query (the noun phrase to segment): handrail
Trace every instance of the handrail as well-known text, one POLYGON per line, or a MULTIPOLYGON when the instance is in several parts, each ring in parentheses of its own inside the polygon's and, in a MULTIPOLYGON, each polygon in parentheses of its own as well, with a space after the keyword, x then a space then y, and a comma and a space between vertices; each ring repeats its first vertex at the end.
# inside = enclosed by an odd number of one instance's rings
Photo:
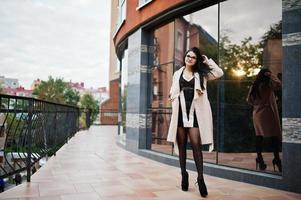
POLYGON ((87 109, 81 109, 77 107, 38 99, 29 97, 22 97, 3 94, 0 94, 0 178, 5 178, 21 172, 22 171, 27 170, 27 181, 30 182, 31 171, 35 164, 42 158, 54 155, 80 128, 89 128, 91 123, 90 119, 91 115, 91 110, 87 109), (85 115, 85 124, 84 126, 80 124, 80 120, 81 115, 85 115))

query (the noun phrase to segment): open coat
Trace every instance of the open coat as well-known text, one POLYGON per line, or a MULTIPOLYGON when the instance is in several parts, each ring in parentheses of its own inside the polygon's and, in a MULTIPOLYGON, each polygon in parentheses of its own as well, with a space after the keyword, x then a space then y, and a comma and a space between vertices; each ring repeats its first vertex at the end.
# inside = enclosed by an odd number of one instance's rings
POLYGON ((269 87, 260 89, 260 94, 261 98, 258 98, 254 99, 250 94, 252 87, 250 88, 247 100, 248 103, 253 106, 253 122, 256 134, 256 136, 262 136, 267 137, 276 136, 280 138, 281 140, 281 128, 278 110, 276 102, 276 98, 274 92, 275 90, 279 90, 281 87, 281 82, 278 78, 273 75, 271 75, 270 83, 269 87))
MULTIPOLYGON (((204 85, 205 89, 203 91, 200 85, 200 77, 198 73, 194 73, 194 82, 195 80, 194 89, 194 100, 193 98, 194 103, 197 120, 199 127, 199 131, 202 144, 210 144, 209 151, 213 151, 213 129, 212 114, 210 104, 208 99, 207 90, 207 81, 216 79, 222 76, 223 72, 215 62, 210 58, 208 64, 211 69, 212 69, 208 76, 204 78, 204 85)), ((179 102, 180 90, 179 81, 181 74, 185 67, 182 67, 174 73, 173 78, 172 85, 170 91, 170 98, 172 102, 172 114, 168 134, 167 141, 174 143, 174 150, 177 155, 178 153, 178 147, 176 137, 177 139, 177 131, 179 106, 179 102)))

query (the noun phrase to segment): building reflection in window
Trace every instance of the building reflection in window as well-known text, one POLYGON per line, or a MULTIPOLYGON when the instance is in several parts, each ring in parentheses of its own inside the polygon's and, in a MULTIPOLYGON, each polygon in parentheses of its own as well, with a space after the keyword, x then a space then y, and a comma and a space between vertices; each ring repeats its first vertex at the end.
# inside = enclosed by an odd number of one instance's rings
POLYGON ((120 131, 120 135, 126 134, 126 120, 127 102, 127 95, 128 77, 128 51, 126 48, 125 50, 122 57, 121 64, 121 82, 120 87, 121 96, 120 94, 121 111, 120 115, 121 119, 120 131))
MULTIPOLYGON (((256 162, 255 133, 252 120, 252 109, 246 102, 247 93, 261 67, 268 68, 281 79, 282 67, 282 45, 281 34, 282 4, 281 0, 229 0, 176 19, 172 22, 153 30, 153 41, 154 49, 153 58, 152 79, 153 97, 151 110, 152 114, 152 129, 153 139, 152 150, 172 154, 172 145, 166 141, 171 112, 171 106, 168 100, 168 94, 171 84, 173 72, 181 67, 184 54, 186 50, 194 46, 199 47, 206 55, 214 60, 221 66, 225 73, 223 78, 209 83, 207 88, 212 110, 214 123, 214 130, 215 152, 209 153, 204 146, 204 161, 252 170, 256 170, 256 162)), ((267 167, 264 172, 273 172, 272 160, 273 156, 271 150, 269 138, 264 140, 263 153, 267 167)), ((275 92, 280 118, 281 120, 281 90, 275 92)), ((192 158, 191 150, 187 157, 192 158)))
POLYGON ((171 114, 171 105, 168 99, 169 92, 171 85, 173 73, 174 65, 174 21, 155 30, 153 34, 153 42, 154 50, 153 54, 152 77, 152 106, 151 110, 152 116, 152 150, 158 151, 170 154, 172 151, 172 147, 170 143, 166 142, 167 135, 171 114))
MULTIPOLYGON (((224 81, 221 87, 221 97, 220 102, 221 106, 218 149, 218 164, 227 165, 254 170, 256 169, 256 160, 255 134, 252 121, 252 108, 246 103, 246 99, 249 89, 253 82, 257 73, 263 67, 270 69, 276 75, 282 73, 282 59, 281 22, 281 0, 247 0, 243 1, 235 0, 229 0, 221 3, 220 8, 220 64, 225 73, 224 81), (232 14, 235 10, 235 15, 232 14)), ((269 172, 273 171, 272 162, 272 156, 269 138, 265 139, 263 147, 263 155, 267 168, 264 170, 269 172)), ((281 92, 279 92, 278 99, 279 110, 281 110, 281 92)))

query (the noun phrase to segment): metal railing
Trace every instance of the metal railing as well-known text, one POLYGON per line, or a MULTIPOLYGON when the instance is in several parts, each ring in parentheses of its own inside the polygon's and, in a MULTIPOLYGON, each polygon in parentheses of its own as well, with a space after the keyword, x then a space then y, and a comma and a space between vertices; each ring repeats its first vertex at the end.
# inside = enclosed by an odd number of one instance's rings
POLYGON ((91 112, 88 110, 81 110, 77 107, 49 102, 32 98, 12 96, 3 94, 0 94, 0 174, 0 178, 5 178, 26 170, 27 172, 27 181, 30 182, 31 171, 35 163, 39 161, 41 158, 54 155, 80 128, 79 118, 82 113, 86 113, 86 128, 89 128, 90 124, 90 116, 91 112))

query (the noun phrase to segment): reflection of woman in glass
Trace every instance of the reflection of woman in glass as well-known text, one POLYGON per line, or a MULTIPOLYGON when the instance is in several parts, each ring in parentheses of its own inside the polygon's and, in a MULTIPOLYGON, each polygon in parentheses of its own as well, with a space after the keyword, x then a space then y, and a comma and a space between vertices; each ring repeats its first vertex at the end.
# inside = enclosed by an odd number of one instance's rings
POLYGON ((175 146, 174 150, 179 156, 182 178, 181 186, 183 191, 188 191, 189 181, 188 174, 186 170, 186 149, 188 137, 189 137, 198 174, 197 180, 200 194, 204 197, 208 195, 203 175, 203 157, 201 147, 202 144, 209 144, 209 150, 213 151, 213 132, 212 115, 209 100, 208 102, 207 89, 206 91, 207 80, 212 80, 222 76, 223 72, 212 59, 208 59, 204 54, 203 56, 198 48, 194 47, 186 52, 183 60, 184 66, 174 73, 173 80, 170 92, 170 99, 172 102, 172 114, 167 141, 173 142, 175 146))
POLYGON ((257 154, 256 163, 256 170, 259 165, 259 170, 265 170, 267 166, 264 162, 262 155, 262 149, 263 137, 270 137, 274 155, 273 166, 275 171, 275 164, 279 171, 282 171, 281 161, 279 155, 281 143, 281 129, 278 111, 274 91, 281 88, 281 83, 279 79, 271 73, 271 71, 267 69, 262 69, 258 74, 249 92, 247 99, 248 103, 253 106, 253 122, 256 134, 256 150, 257 154))

